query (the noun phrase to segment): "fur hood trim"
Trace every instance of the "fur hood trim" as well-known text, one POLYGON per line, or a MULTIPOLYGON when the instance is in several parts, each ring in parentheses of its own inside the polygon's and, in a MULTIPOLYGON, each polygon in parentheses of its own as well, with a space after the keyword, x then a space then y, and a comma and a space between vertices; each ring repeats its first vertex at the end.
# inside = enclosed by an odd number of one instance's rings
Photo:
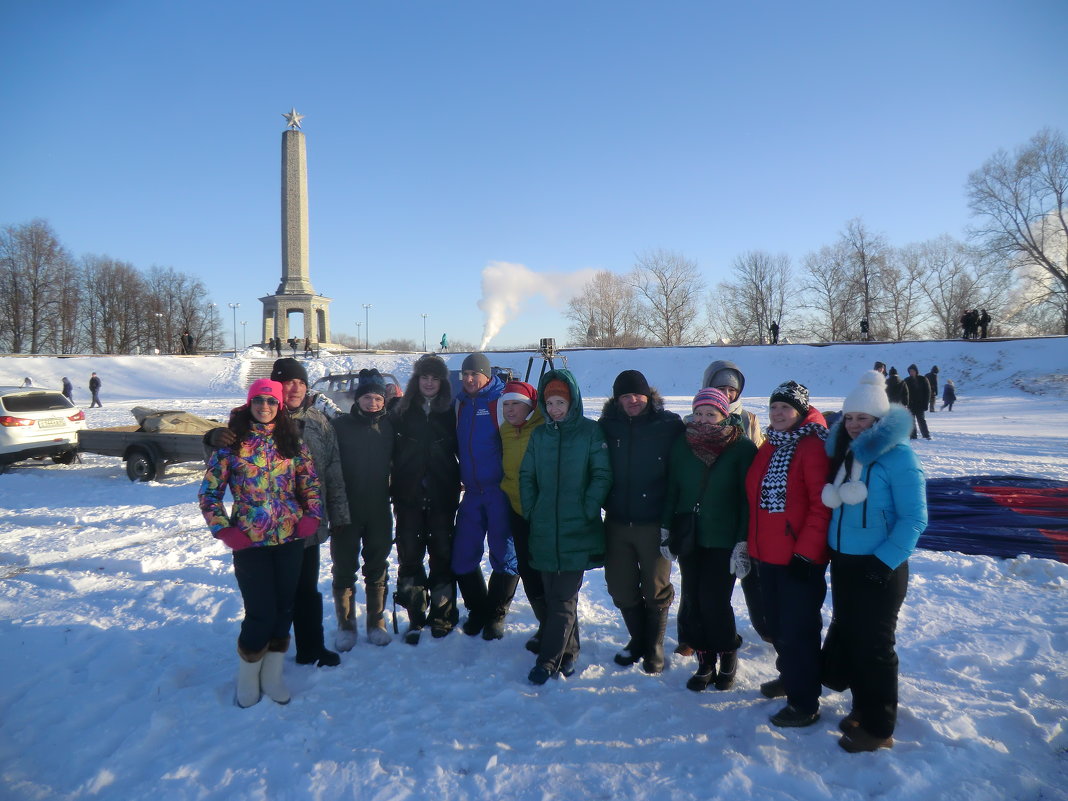
MULTIPOLYGON (((855 460, 866 465, 871 463, 898 445, 907 441, 912 431, 913 419, 908 409, 899 404, 891 403, 889 412, 868 430, 862 433, 852 442, 851 447, 855 460)), ((833 457, 838 437, 844 435, 843 419, 841 417, 831 429, 825 444, 826 452, 833 457)))
MULTIPOLYGON (((601 417, 615 417, 622 418, 626 416, 624 411, 619 406, 617 399, 609 397, 603 405, 601 413, 601 417)), ((658 412, 662 411, 664 407, 664 400, 656 388, 650 387, 649 406, 653 411, 658 412)))

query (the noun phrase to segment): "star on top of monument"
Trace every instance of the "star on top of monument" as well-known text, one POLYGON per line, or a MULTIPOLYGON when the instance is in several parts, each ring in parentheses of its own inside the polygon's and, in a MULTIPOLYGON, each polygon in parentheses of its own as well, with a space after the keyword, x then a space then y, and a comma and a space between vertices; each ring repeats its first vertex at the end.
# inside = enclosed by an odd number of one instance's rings
POLYGON ((282 116, 287 120, 289 129, 301 129, 300 121, 305 117, 297 112, 296 111, 294 106, 289 113, 283 113, 282 116))

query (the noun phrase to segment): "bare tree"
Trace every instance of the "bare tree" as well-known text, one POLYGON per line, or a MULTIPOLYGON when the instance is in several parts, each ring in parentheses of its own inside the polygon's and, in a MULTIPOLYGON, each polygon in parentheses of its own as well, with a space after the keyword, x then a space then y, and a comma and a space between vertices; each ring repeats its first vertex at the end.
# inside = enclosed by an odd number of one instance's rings
POLYGON ((991 260, 982 258, 981 254, 948 235, 944 236, 900 249, 901 254, 918 262, 919 281, 930 308, 930 319, 924 330, 927 335, 939 338, 954 338, 960 335, 960 317, 965 310, 976 308, 987 308, 997 316, 1009 295, 1005 271, 996 268, 991 260))
POLYGON ((819 251, 805 255, 802 265, 800 307, 811 312, 807 322, 808 333, 816 340, 828 342, 851 340, 859 337, 859 322, 863 315, 863 302, 859 291, 860 285, 854 273, 850 247, 843 239, 834 244, 822 247, 819 251))
POLYGON ((1044 290, 1038 297, 1060 308, 1061 332, 1068 334, 1068 185, 1068 142, 1062 132, 1044 128, 1011 156, 1001 150, 969 176, 967 188, 970 209, 980 220, 971 235, 990 253, 999 257, 1003 264, 1033 281, 1035 277, 1045 275, 1044 290), (1025 269, 1032 266, 1040 268, 1040 272, 1025 269))
POLYGON ((641 325, 635 288, 626 279, 606 270, 598 272, 582 289, 580 293, 569 301, 564 315, 571 323, 568 329, 571 343, 597 347, 627 347, 641 344, 640 329, 641 325))
POLYGON ((740 343, 763 343, 768 334, 768 328, 774 320, 784 329, 788 315, 787 298, 793 283, 792 269, 789 257, 785 254, 773 255, 763 251, 750 251, 737 257, 732 264, 733 280, 720 283, 706 306, 709 327, 713 334, 725 340, 740 343))
POLYGON ((0 234, 0 317, 4 318, 0 331, 12 352, 42 353, 53 343, 63 277, 70 262, 70 256, 57 239, 50 225, 44 220, 38 219, 26 224, 5 227, 0 234))
POLYGON ((146 295, 145 283, 133 265, 106 257, 86 256, 83 260, 83 285, 85 289, 84 313, 82 317, 87 348, 94 353, 131 353, 144 346, 147 321, 143 302, 146 295))
POLYGON ((884 262, 876 278, 880 297, 884 298, 885 305, 881 318, 889 329, 891 339, 898 341, 919 338, 919 328, 932 320, 931 308, 922 285, 924 265, 918 249, 914 248, 888 249, 884 254, 884 262))
POLYGON ((631 280, 641 302, 646 308, 643 321, 645 329, 654 342, 663 345, 681 345, 697 343, 699 336, 695 323, 698 314, 700 298, 704 285, 697 263, 675 252, 659 249, 638 255, 631 280))
POLYGON ((858 282, 860 296, 863 306, 863 318, 868 320, 871 333, 878 338, 890 338, 890 330, 882 316, 885 297, 879 290, 883 287, 878 276, 885 265, 888 247, 884 237, 870 232, 859 217, 847 222, 845 230, 840 234, 840 240, 848 249, 853 267, 854 279, 858 282))

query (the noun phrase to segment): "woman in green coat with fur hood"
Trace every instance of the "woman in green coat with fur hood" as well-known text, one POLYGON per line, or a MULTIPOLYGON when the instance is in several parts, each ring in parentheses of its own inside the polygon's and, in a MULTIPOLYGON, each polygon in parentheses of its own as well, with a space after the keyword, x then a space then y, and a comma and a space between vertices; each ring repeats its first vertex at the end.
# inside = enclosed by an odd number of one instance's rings
POLYGON ((541 572, 545 589, 546 617, 537 660, 528 677, 533 684, 542 684, 558 672, 566 676, 572 675, 579 648, 577 601, 585 570, 603 566, 605 545, 601 508, 611 487, 611 469, 607 447, 599 424, 584 417, 581 394, 572 374, 564 369, 548 371, 541 380, 538 402, 547 422, 533 432, 520 469, 520 492, 524 517, 530 522, 531 566, 541 572))

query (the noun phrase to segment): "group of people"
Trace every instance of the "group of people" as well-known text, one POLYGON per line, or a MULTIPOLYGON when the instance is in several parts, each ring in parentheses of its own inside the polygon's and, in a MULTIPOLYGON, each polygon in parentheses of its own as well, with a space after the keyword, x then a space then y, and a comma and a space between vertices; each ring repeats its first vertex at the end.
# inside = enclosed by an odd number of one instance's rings
MULTIPOLYGON (((281 359, 282 353, 283 340, 279 337, 270 337, 266 344, 269 353, 275 353, 281 359)), ((316 355, 310 338, 305 337, 303 341, 303 357, 310 357, 316 355)), ((285 342, 290 347, 293 358, 295 357, 299 348, 301 347, 301 339, 294 337, 290 337, 285 342)))
MULTIPOLYGON (((896 368, 891 366, 888 372, 885 363, 876 360, 873 369, 884 377, 886 394, 891 402, 903 406, 909 410, 914 418, 910 438, 917 439, 920 434, 927 440, 932 440, 926 418, 926 413, 934 413, 938 396, 939 378, 939 367, 933 366, 927 374, 921 375, 918 366, 912 363, 907 369, 908 377, 902 380, 896 368)), ((956 400, 956 389, 953 379, 948 379, 943 388, 941 410, 948 408, 950 412, 956 400)))
POLYGON ((270 379, 255 382, 227 425, 204 436, 215 449, 201 486, 199 502, 212 533, 230 547, 246 613, 238 639, 237 705, 250 707, 264 694, 282 704, 290 698, 280 670, 292 624, 299 664, 337 665, 341 656, 326 647, 318 588, 319 544, 329 535, 338 651, 349 651, 357 641, 356 574, 363 572, 367 640, 376 646, 391 643, 384 617, 394 518, 398 560, 396 602, 408 612, 404 641, 417 646, 426 627, 438 638, 458 627, 468 636, 499 640, 520 582, 539 625, 524 646, 535 655, 527 680, 536 685, 576 672, 581 644, 578 602, 585 571, 604 566, 607 588, 629 637, 613 661, 657 674, 665 668, 664 639, 672 602, 671 561, 678 558, 682 585, 677 614, 679 652, 697 657, 687 688, 727 690, 735 683, 741 643, 730 598, 739 578, 755 631, 775 648, 778 678, 761 686, 762 695, 787 701, 770 719, 780 727, 808 726, 820 718, 822 608, 831 564, 837 666, 853 694, 853 709, 841 724, 843 748, 854 753, 892 746, 897 706, 896 619, 907 587, 907 560, 927 522, 923 471, 907 442, 914 420, 908 409, 890 401, 882 374, 871 370, 849 395, 831 429, 802 384, 786 380, 769 397, 767 429, 741 403, 746 378, 736 364, 723 360, 708 365, 685 420, 668 409, 641 371, 621 371, 597 420, 585 417, 580 385, 566 368, 545 370, 537 386, 497 376, 485 354, 473 353, 462 361, 460 396, 453 398, 446 363, 433 353, 416 360, 404 395, 391 401, 376 370, 362 370, 351 411, 328 409, 307 390, 307 374, 296 359, 278 359, 270 379), (480 565, 488 546, 491 571, 487 582, 480 565), (228 486, 235 502, 228 514, 222 500, 228 486))
POLYGON ((988 334, 988 329, 991 322, 991 317, 985 308, 967 310, 961 315, 960 320, 964 339, 986 339, 988 334))

